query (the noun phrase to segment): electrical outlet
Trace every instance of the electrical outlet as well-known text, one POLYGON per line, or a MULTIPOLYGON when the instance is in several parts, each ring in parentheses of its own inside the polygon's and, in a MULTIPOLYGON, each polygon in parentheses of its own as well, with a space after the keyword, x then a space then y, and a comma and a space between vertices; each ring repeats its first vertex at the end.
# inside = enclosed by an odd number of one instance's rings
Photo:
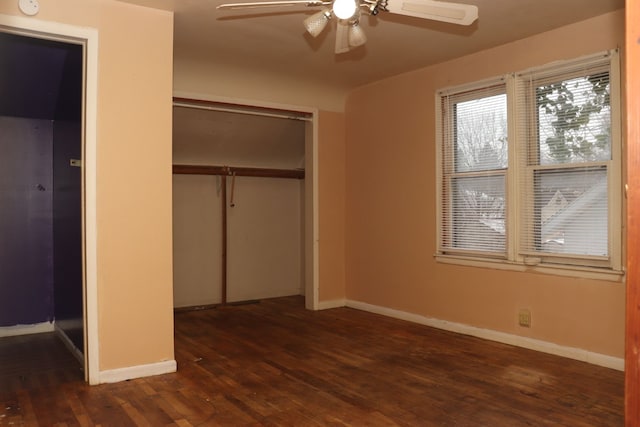
POLYGON ((520 309, 518 315, 518 322, 520 326, 525 327, 530 327, 531 325, 531 314, 529 310, 527 309, 520 309))

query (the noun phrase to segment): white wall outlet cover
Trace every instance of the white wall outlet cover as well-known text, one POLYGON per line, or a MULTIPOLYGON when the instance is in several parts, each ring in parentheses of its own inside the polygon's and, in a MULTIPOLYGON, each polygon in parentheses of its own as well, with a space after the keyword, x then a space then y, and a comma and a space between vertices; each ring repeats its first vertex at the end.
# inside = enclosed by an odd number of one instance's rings
POLYGON ((39 10, 39 4, 38 0, 19 0, 18 4, 21 11, 23 13, 26 15, 32 16, 37 14, 39 10))

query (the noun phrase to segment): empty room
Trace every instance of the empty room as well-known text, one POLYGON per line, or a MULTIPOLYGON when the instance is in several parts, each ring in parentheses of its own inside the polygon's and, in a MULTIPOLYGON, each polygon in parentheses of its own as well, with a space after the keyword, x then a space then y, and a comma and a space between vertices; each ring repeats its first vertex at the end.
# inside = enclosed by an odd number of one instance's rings
POLYGON ((637 284, 638 164, 640 11, 636 2, 623 0, 507 1, 471 0, 353 0, 228 3, 221 0, 10 0, 0 3, 0 147, 3 167, 0 173, 0 425, 126 425, 579 426, 640 426, 640 297, 637 284))

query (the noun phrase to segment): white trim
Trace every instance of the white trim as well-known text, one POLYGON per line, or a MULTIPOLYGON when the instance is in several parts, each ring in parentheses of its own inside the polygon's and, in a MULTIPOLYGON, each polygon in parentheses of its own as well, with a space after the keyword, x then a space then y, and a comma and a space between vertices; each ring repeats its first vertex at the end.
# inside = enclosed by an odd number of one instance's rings
POLYGON ((319 301, 318 303, 317 310, 323 310, 336 308, 345 307, 347 303, 347 299, 338 299, 336 300, 319 301))
POLYGON ((98 32, 94 31, 87 39, 86 46, 86 63, 85 112, 84 171, 85 199, 84 206, 85 236, 85 356, 87 371, 87 378, 90 384, 94 384, 98 382, 99 362, 98 294, 98 273, 97 236, 98 232, 97 219, 97 114, 98 92, 98 32))
POLYGON ((269 102, 265 102, 242 98, 234 98, 219 96, 214 96, 201 93, 186 92, 180 91, 173 91, 173 98, 179 98, 190 99, 196 101, 206 101, 230 104, 241 106, 264 108, 269 109, 286 110, 294 112, 308 113, 312 114, 316 112, 316 108, 302 106, 289 104, 284 104, 269 102))
MULTIPOLYGON (((458 95, 467 92, 482 90, 503 85, 506 83, 507 76, 503 75, 477 81, 446 87, 436 91, 436 99, 458 95)), ((472 97, 469 99, 473 99, 473 95, 472 97)))
POLYGON ((313 265, 312 303, 310 308, 313 310, 318 310, 319 300, 319 156, 318 149, 319 131, 318 127, 319 117, 318 111, 316 108, 313 112, 312 164, 312 185, 313 189, 312 200, 312 225, 313 229, 312 236, 312 244, 313 248, 312 252, 313 265))
POLYGON ((3 327, 0 327, 0 338, 6 337, 26 335, 33 334, 53 332, 55 327, 53 322, 43 322, 35 324, 27 325, 19 325, 3 327))
POLYGON ((543 65, 531 67, 527 69, 514 73, 518 77, 528 77, 534 75, 538 78, 543 78, 560 74, 564 74, 579 70, 582 70, 591 66, 601 64, 604 59, 610 60, 613 55, 617 55, 617 49, 613 49, 586 55, 576 58, 567 60, 563 59, 554 61, 543 65))
POLYGON ((389 308, 351 300, 346 300, 346 306, 348 307, 382 315, 448 331, 471 336, 546 353, 581 361, 600 366, 622 371, 624 370, 624 359, 593 352, 587 350, 560 345, 549 342, 511 334, 433 318, 389 308))
POLYGON ((435 137, 436 163, 433 171, 435 174, 435 190, 436 200, 435 206, 436 210, 435 214, 436 220, 436 245, 438 252, 443 247, 443 233, 439 230, 443 230, 443 197, 442 193, 443 185, 443 172, 444 148, 444 126, 443 119, 442 96, 437 92, 434 97, 435 103, 435 125, 436 133, 435 137))
POLYGON ((513 74, 508 74, 506 78, 507 110, 507 143, 508 157, 507 174, 505 178, 507 182, 506 191, 507 204, 506 205, 506 222, 505 226, 506 236, 506 251, 507 259, 512 260, 517 259, 520 245, 521 236, 520 229, 520 218, 516 213, 521 211, 519 192, 521 177, 517 174, 508 172, 517 170, 520 157, 520 145, 516 143, 519 129, 525 116, 519 114, 517 99, 517 83, 513 74))
POLYGON ((177 364, 175 360, 169 360, 160 362, 115 369, 100 371, 99 376, 99 383, 112 383, 124 381, 132 379, 177 372, 177 364))
POLYGON ((291 120, 306 121, 312 121, 312 118, 305 115, 297 115, 281 113, 268 112, 271 111, 278 111, 274 110, 264 109, 268 111, 262 111, 244 108, 246 106, 237 106, 236 108, 211 105, 203 105, 198 103, 198 101, 193 102, 191 101, 173 101, 173 107, 180 107, 187 108, 210 111, 231 113, 245 115, 261 116, 262 117, 275 118, 291 120))
POLYGON ((84 156, 83 196, 84 200, 84 264, 85 338, 85 379, 91 384, 98 384, 99 360, 98 305, 97 255, 97 205, 96 198, 97 116, 98 60, 98 32, 96 28, 81 27, 17 16, 0 14, 0 30, 15 32, 31 37, 50 39, 85 45, 84 57, 85 63, 84 138, 83 144, 84 156))
MULTIPOLYGON (((607 173, 609 177, 609 201, 610 205, 609 209, 618 215, 609 215, 609 232, 610 236, 621 236, 623 233, 622 229, 623 217, 625 214, 622 201, 623 197, 623 168, 622 164, 624 143, 623 138, 623 127, 621 117, 623 99, 621 92, 621 85, 622 75, 620 69, 620 56, 617 49, 610 52, 610 99, 616 101, 611 103, 611 152, 612 160, 611 169, 607 169, 607 173)), ((609 244, 610 256, 612 260, 612 268, 617 269, 623 269, 624 263, 622 250, 623 242, 623 238, 617 239, 609 237, 609 244)))
POLYGON ((457 255, 449 255, 435 254, 435 260, 440 263, 492 269, 524 272, 545 274, 568 277, 609 281, 623 283, 625 276, 625 272, 621 271, 608 269, 564 264, 536 264, 528 265, 524 262, 511 261, 503 259, 494 259, 457 255))

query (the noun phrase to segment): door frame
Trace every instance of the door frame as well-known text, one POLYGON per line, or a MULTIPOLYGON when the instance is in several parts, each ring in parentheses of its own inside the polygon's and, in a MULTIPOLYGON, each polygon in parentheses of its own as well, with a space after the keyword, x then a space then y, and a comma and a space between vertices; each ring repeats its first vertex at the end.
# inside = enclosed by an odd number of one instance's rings
POLYGON ((83 286, 84 368, 85 381, 94 384, 99 384, 98 306, 97 277, 97 224, 96 181, 97 137, 98 33, 97 29, 82 27, 30 18, 0 14, 0 31, 40 39, 53 40, 71 44, 83 45, 84 74, 82 116, 82 140, 81 144, 82 160, 82 184, 81 197, 82 201, 83 271, 83 286))

